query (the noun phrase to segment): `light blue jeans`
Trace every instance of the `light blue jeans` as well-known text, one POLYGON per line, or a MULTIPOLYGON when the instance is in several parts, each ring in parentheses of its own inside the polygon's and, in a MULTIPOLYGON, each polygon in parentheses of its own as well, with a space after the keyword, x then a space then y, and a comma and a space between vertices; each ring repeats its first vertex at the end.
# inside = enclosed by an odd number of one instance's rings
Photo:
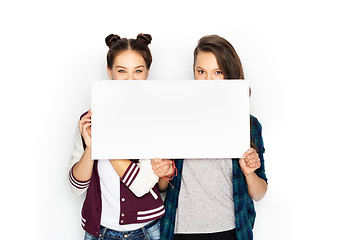
POLYGON ((141 228, 136 230, 124 232, 121 232, 114 230, 101 226, 100 229, 100 233, 99 237, 94 236, 85 231, 85 235, 84 240, 112 240, 116 239, 137 240, 160 240, 160 222, 159 220, 155 220, 156 223, 151 223, 141 228), (150 228, 148 225, 151 225, 150 228))

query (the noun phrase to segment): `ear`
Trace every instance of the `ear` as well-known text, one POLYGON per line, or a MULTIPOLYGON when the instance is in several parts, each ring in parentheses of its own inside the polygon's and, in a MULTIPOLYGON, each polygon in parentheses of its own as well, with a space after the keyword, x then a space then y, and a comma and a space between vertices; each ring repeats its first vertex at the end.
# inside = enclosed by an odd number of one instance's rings
POLYGON ((111 69, 109 69, 108 65, 107 67, 107 72, 110 79, 113 80, 111 73, 111 69))

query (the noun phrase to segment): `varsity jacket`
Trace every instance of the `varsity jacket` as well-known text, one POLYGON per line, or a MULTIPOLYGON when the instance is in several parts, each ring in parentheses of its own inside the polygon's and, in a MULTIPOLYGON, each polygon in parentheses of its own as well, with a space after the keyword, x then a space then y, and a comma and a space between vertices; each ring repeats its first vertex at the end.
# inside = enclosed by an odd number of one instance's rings
MULTIPOLYGON (((133 160, 123 175, 120 179, 120 194, 121 192, 119 224, 122 225, 136 223, 142 223, 149 222, 153 220, 161 218, 165 213, 163 202, 160 196, 157 184, 158 180, 157 175, 153 172, 150 159, 143 159, 141 160, 133 160)), ((78 128, 75 135, 75 144, 68 170, 68 179, 73 193, 80 196, 86 192, 86 197, 83 204, 82 213, 82 226, 85 231, 95 236, 99 237, 102 205, 100 180, 98 172, 98 160, 94 160, 92 175, 89 181, 81 181, 75 178, 73 172, 73 168, 80 159, 84 151, 85 145, 78 128)))

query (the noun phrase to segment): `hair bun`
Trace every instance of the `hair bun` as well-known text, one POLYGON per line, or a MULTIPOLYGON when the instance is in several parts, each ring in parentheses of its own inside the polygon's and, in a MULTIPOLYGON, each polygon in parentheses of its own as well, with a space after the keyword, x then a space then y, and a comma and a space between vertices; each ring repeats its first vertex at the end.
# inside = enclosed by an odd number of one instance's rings
POLYGON ((137 35, 137 40, 139 40, 148 45, 149 44, 151 43, 152 38, 150 34, 143 34, 141 33, 137 35))
POLYGON ((121 39, 120 36, 119 36, 115 34, 112 34, 108 35, 105 39, 106 45, 110 48, 119 40, 121 39))

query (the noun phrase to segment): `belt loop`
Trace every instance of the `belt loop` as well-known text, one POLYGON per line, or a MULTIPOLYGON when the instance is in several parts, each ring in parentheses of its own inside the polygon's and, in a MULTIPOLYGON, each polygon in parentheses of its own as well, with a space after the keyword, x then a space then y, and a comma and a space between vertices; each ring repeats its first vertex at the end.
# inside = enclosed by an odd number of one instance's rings
POLYGON ((141 226, 141 230, 142 230, 144 235, 144 239, 149 239, 148 233, 146 227, 146 226, 142 227, 141 226))
POLYGON ((104 239, 107 228, 105 227, 103 227, 102 231, 99 236, 101 240, 104 239))

